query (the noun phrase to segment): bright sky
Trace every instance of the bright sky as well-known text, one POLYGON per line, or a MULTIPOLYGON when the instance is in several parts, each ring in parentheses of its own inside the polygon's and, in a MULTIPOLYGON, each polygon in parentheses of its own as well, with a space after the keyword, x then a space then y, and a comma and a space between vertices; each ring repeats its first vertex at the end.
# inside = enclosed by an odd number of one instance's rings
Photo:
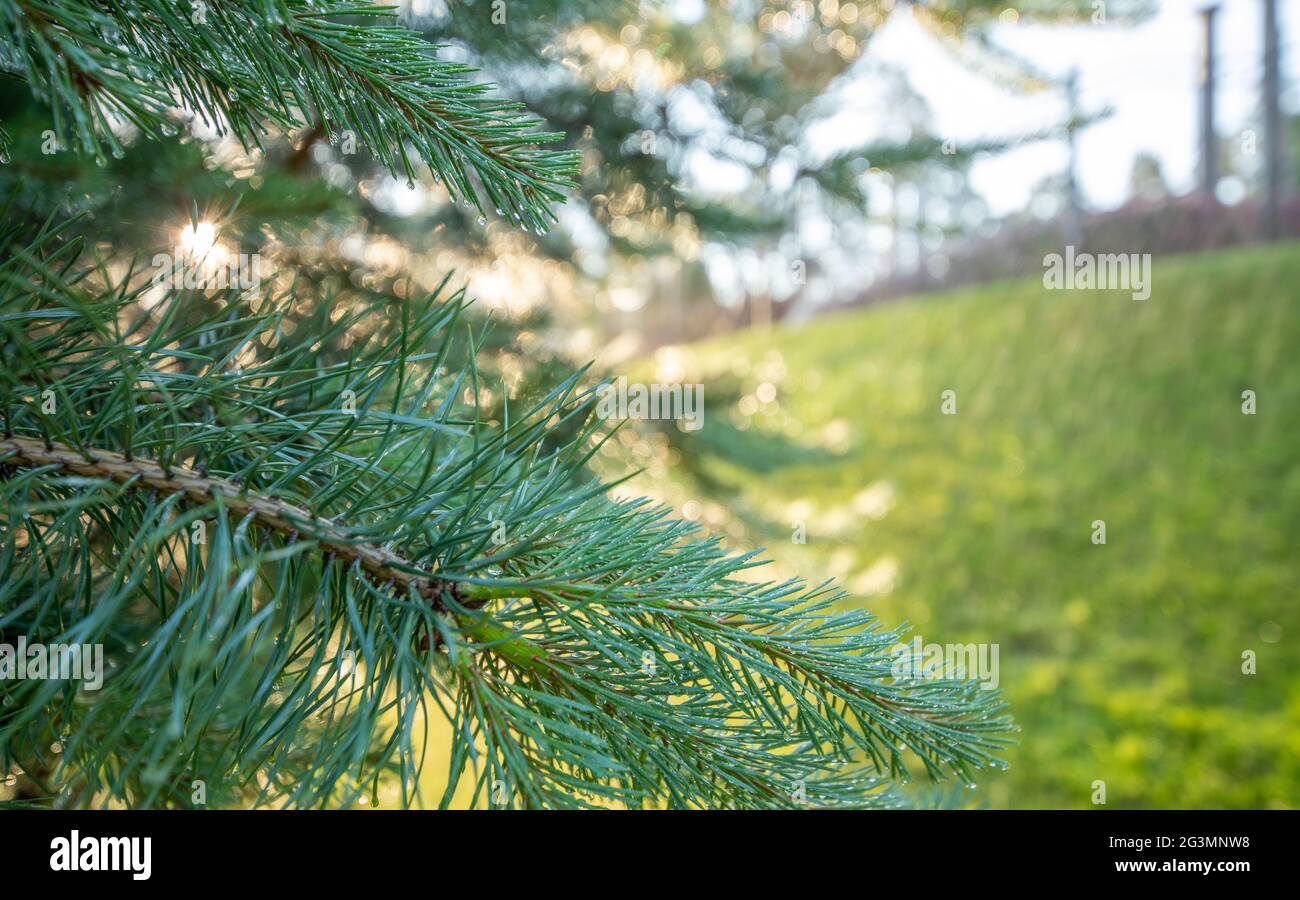
MULTIPOLYGON (((1141 26, 1105 25, 1048 26, 1032 24, 998 25, 995 40, 1049 74, 1062 75, 1076 65, 1080 71, 1080 95, 1086 111, 1112 106, 1115 115, 1083 132, 1079 142, 1081 187, 1086 205, 1098 209, 1118 207, 1126 198, 1134 155, 1144 150, 1158 157, 1168 184, 1177 193, 1193 187, 1197 169, 1198 87, 1202 0, 1160 0, 1157 14, 1141 26)), ((962 141, 1034 131, 1063 120, 1064 99, 1053 92, 1027 98, 1011 94, 974 77, 903 10, 893 15, 865 50, 865 63, 896 65, 931 107, 935 133, 962 141)), ((1216 32, 1219 73, 1217 124, 1220 135, 1240 134, 1258 105, 1262 65, 1262 0, 1221 0, 1216 32)), ((1063 169, 1066 156, 1060 142, 1039 142, 975 164, 971 181, 996 216, 1023 208, 1036 182, 1063 169)), ((1284 91, 1300 82, 1300 0, 1279 0, 1284 91)), ((1295 90, 1284 96, 1284 109, 1294 110, 1295 90)))

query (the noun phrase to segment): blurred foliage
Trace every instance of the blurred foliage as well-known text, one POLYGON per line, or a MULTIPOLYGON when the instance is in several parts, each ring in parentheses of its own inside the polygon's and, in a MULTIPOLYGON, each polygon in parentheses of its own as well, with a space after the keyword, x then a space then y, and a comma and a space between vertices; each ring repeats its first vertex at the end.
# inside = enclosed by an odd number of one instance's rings
MULTIPOLYGON (((174 140, 133 142, 121 156, 99 162, 61 147, 51 138, 49 112, 23 93, 13 92, 0 97, 0 118, 10 125, 9 163, 0 167, 0 195, 9 199, 8 218, 23 218, 29 231, 51 217, 76 217, 65 231, 86 237, 96 258, 121 268, 134 259, 144 278, 154 274, 147 266, 155 254, 176 253, 180 232, 196 218, 214 223, 220 241, 241 254, 258 254, 264 278, 292 285, 295 301, 285 317, 294 324, 313 318, 321 305, 340 310, 385 302, 393 315, 399 315, 405 300, 457 281, 456 274, 421 263, 418 243, 406 240, 404 220, 384 215, 354 191, 324 179, 310 158, 311 138, 267 140, 265 152, 250 155, 231 143, 184 136, 174 140)), ((550 328, 551 312, 541 305, 511 317, 472 303, 465 312, 466 326, 482 332, 478 363, 488 375, 508 378, 510 393, 484 391, 481 398, 487 419, 500 419, 506 400, 534 401, 543 387, 569 370, 569 362, 540 336, 550 328)), ((458 368, 465 364, 467 347, 459 342, 449 349, 449 364, 458 368)))
MULTIPOLYGON (((315 217, 342 235, 359 230, 396 241, 416 259, 408 268, 429 270, 416 280, 426 290, 453 269, 479 299, 511 318, 541 310, 556 327, 548 336, 535 319, 522 326, 553 348, 582 324, 572 349, 580 358, 596 355, 625 327, 612 296, 622 288, 680 297, 670 315, 684 331, 698 332, 717 317, 703 256, 711 245, 731 254, 798 256, 813 282, 829 269, 818 256, 852 244, 858 226, 880 215, 864 186, 869 173, 896 172, 937 194, 975 157, 1044 136, 1023 134, 950 147, 929 131, 923 103, 899 87, 906 132, 821 158, 808 147, 807 132, 837 111, 836 90, 868 56, 871 39, 891 15, 911 15, 975 72, 1004 79, 1011 90, 1044 89, 1046 81, 983 39, 990 27, 1021 11, 1038 19, 1074 20, 1095 14, 1086 0, 977 1, 906 4, 894 0, 701 3, 695 15, 670 2, 620 0, 533 0, 496 5, 411 0, 396 5, 398 20, 431 41, 430 51, 460 78, 462 63, 482 69, 473 80, 495 86, 473 102, 486 109, 496 98, 520 101, 582 158, 578 189, 563 212, 566 226, 541 234, 460 203, 429 173, 391 174, 393 147, 332 106, 306 103, 296 130, 280 115, 253 145, 218 136, 206 125, 175 114, 166 129, 199 146, 179 154, 167 139, 155 144, 125 129, 112 138, 126 155, 97 167, 73 148, 43 146, 46 128, 62 134, 57 117, 34 113, 18 91, 5 94, 0 111, 17 165, 5 173, 28 190, 58 196, 123 223, 119 240, 147 247, 157 239, 158 215, 187 216, 192 205, 228 214, 222 230, 244 250, 255 251, 266 242, 267 225, 305 230, 315 217), (701 159, 742 172, 750 187, 740 192, 720 192, 697 178, 701 159), (835 233, 828 248, 803 247, 793 232, 797 217, 823 216, 835 233), (117 190, 123 176, 131 179, 131 192, 117 190)), ((1111 3, 1111 21, 1142 12, 1143 3, 1111 3)), ((235 131, 245 138, 250 126, 241 111, 235 131)), ((217 81, 240 75, 234 70, 212 74, 217 81)), ((214 102, 242 104, 218 93, 214 102)), ((298 238, 280 231, 281 244, 298 238)))
MULTIPOLYGON (((793 246, 796 218, 822 214, 838 235, 878 215, 863 185, 867 173, 896 172, 918 180, 933 180, 934 170, 962 172, 975 155, 1000 151, 1047 134, 1013 135, 949 147, 929 130, 922 104, 908 106, 909 132, 897 140, 873 140, 824 160, 808 147, 808 130, 837 112, 836 90, 869 55, 870 41, 891 15, 911 15, 975 72, 1003 79, 1011 90, 1041 90, 1051 85, 984 39, 988 29, 1023 10, 1040 21, 1088 20, 1096 14, 1092 0, 979 0, 910 4, 894 0, 753 2, 705 2, 689 13, 673 2, 617 0, 532 0, 498 9, 429 1, 404 3, 404 20, 435 42, 483 69, 504 95, 519 99, 584 155, 579 187, 567 213, 582 220, 585 240, 574 244, 556 231, 532 243, 528 250, 561 261, 576 282, 569 318, 590 323, 592 311, 612 313, 611 292, 675 279, 687 310, 676 318, 693 322, 688 307, 712 304, 709 289, 682 291, 681 285, 697 283, 705 248, 713 244, 731 253, 799 255, 813 279, 824 269, 814 248, 793 246), (722 192, 697 177, 702 159, 741 173, 749 186, 740 192, 722 192), (675 274, 655 270, 654 258, 674 260, 675 274)), ((1116 22, 1144 14, 1146 2, 1114 2, 1108 12, 1116 22)), ((620 331, 618 323, 595 324, 607 337, 620 331)), ((477 231, 468 215, 456 222, 472 235, 477 231)))
MULTIPOLYGON (((154 141, 125 127, 114 135, 122 154, 91 158, 50 140, 61 133, 55 116, 17 90, 0 97, 0 117, 10 136, 10 165, 0 166, 0 189, 17 189, 20 207, 39 217, 52 210, 85 211, 116 224, 112 253, 166 250, 191 214, 216 221, 224 239, 240 251, 280 257, 280 271, 312 262, 297 278, 332 272, 331 289, 393 290, 405 295, 434 289, 448 273, 501 322, 495 333, 504 372, 524 397, 538 381, 528 373, 569 352, 578 362, 609 351, 617 334, 646 342, 701 333, 738 314, 715 307, 703 256, 709 246, 757 260, 798 255, 810 282, 821 280, 828 266, 792 232, 797 216, 823 215, 835 232, 829 250, 838 257, 862 235, 848 230, 876 216, 863 182, 869 172, 892 171, 929 184, 931 197, 954 187, 934 175, 963 169, 976 154, 999 151, 1035 134, 949 147, 927 131, 924 104, 898 85, 911 132, 897 140, 873 140, 824 160, 808 154, 807 129, 835 113, 834 88, 867 53, 871 38, 889 16, 910 14, 978 69, 991 72, 1007 61, 978 39, 1014 5, 991 2, 897 6, 894 0, 702 4, 694 22, 669 3, 616 0, 538 0, 501 7, 429 2, 399 3, 399 22, 422 33, 439 59, 481 68, 477 81, 496 83, 491 96, 521 101, 583 158, 578 190, 564 210, 565 226, 541 235, 453 201, 444 184, 416 171, 408 188, 361 131, 307 106, 301 130, 272 124, 252 148, 176 112, 167 128, 178 137, 154 141), (743 169, 752 186, 739 194, 715 192, 692 177, 692 161, 703 157, 743 169), (660 321, 629 327, 612 298, 621 290, 647 296, 660 321)), ((1039 17, 1068 19, 1091 7, 1071 1, 1026 4, 1039 17)), ((795 290, 782 283, 768 293, 795 290)))
POLYGON ((1093 780, 1106 781, 1109 807, 1294 807, 1300 794, 1300 677, 1297 538, 1300 533, 1300 373, 1291 359, 1300 336, 1300 254, 1291 244, 1155 262, 1153 297, 1138 303, 1126 292, 1044 292, 1037 278, 824 318, 802 329, 740 336, 663 354, 656 360, 713 397, 700 432, 628 431, 607 471, 646 467, 630 489, 651 491, 745 547, 763 545, 790 570, 825 570, 863 597, 859 602, 939 640, 999 643, 1002 686, 1024 728, 1008 773, 995 775, 982 795, 997 807, 1090 807, 1093 780), (957 392, 957 415, 939 413, 944 390, 957 392), (1257 653, 1258 675, 1241 674, 1245 650, 1257 653), (1241 412, 1244 390, 1257 393, 1258 414, 1241 412), (1106 545, 1090 542, 1096 519, 1106 522, 1106 545), (807 544, 791 542, 795 522, 807 523, 807 544), (772 448, 785 445, 785 462, 774 466, 772 448))

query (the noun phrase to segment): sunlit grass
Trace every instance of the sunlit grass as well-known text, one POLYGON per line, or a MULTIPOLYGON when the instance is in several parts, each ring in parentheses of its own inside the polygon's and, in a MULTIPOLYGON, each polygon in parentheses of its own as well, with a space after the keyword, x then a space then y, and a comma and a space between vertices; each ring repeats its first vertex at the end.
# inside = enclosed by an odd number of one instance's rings
POLYGON ((703 432, 647 431, 643 442, 625 442, 622 455, 648 471, 631 486, 686 508, 740 547, 767 546, 783 574, 838 576, 887 622, 909 621, 928 641, 1000 643, 1001 684, 1023 729, 1009 772, 984 777, 979 796, 996 807, 1090 807, 1095 780, 1105 780, 1109 807, 1289 807, 1300 799, 1300 258, 1295 244, 1155 262, 1152 298, 1135 302, 1127 292, 1045 291, 1036 278, 819 319, 807 327, 717 340, 673 355, 686 381, 703 381, 708 409, 703 432), (957 415, 939 411, 945 390, 956 391, 957 415), (1256 653, 1258 674, 1242 675, 1242 653, 1256 653), (1106 521, 1107 544, 1092 544, 1093 521, 1106 521), (1256 392, 1257 415, 1241 412, 1245 390, 1256 392), (807 544, 791 542, 799 520, 806 525, 807 544))

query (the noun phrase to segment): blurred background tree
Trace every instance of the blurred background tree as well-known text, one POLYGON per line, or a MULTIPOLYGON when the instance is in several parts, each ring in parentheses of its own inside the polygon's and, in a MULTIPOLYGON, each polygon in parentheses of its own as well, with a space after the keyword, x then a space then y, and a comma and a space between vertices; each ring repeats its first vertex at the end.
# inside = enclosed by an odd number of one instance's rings
MULTIPOLYGON (((963 172, 973 157, 1060 132, 1042 132, 961 144, 930 132, 929 116, 901 73, 884 68, 871 77, 881 84, 886 140, 839 139, 827 150, 809 137, 833 129, 851 67, 864 65, 872 36, 895 10, 895 0, 693 3, 596 0, 449 4, 439 0, 409 0, 398 6, 399 19, 439 48, 439 59, 481 68, 497 96, 520 100, 583 159, 577 194, 559 211, 561 227, 545 230, 462 202, 430 173, 389 173, 386 143, 373 148, 355 126, 319 120, 299 129, 274 128, 252 146, 191 117, 173 121, 181 141, 136 141, 130 126, 122 128, 120 156, 81 156, 45 138, 55 122, 22 91, 6 92, 0 118, 9 130, 12 165, 0 169, 0 186, 15 185, 34 216, 61 203, 133 225, 122 246, 173 246, 196 205, 229 244, 275 258, 291 249, 302 257, 284 260, 298 275, 336 273, 340 262, 365 263, 367 287, 428 290, 450 271, 469 284, 480 306, 497 314, 493 353, 512 385, 527 393, 524 358, 584 360, 596 356, 612 362, 663 343, 784 316, 793 300, 818 303, 861 284, 859 251, 873 225, 897 224, 898 195, 912 198, 914 231, 958 229, 960 221, 926 219, 926 201, 944 196, 958 209, 972 199, 963 172), (127 176, 142 187, 126 196, 114 188, 127 176), (323 224, 303 242, 303 223, 323 224)), ((1094 4, 1080 0, 1015 4, 976 0, 902 5, 977 76, 1025 93, 1050 89, 1051 81, 985 40, 986 29, 1017 10, 1053 21, 1092 17, 1094 4)), ((1143 3, 1111 4, 1111 18, 1141 14, 1143 3)))

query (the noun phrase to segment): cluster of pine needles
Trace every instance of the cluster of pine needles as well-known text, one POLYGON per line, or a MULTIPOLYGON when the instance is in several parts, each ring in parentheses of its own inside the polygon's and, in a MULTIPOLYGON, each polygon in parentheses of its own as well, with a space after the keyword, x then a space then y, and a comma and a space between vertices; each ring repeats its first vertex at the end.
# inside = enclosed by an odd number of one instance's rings
POLYGON ((81 246, 50 229, 25 246, 7 235, 0 275, 0 340, 3 344, 0 509, 0 635, 53 645, 103 645, 110 667, 99 692, 61 681, 8 681, 1 686, 0 741, 6 760, 70 801, 184 805, 201 780, 211 802, 306 806, 350 804, 393 777, 414 804, 431 712, 453 725, 446 805, 469 778, 469 803, 550 807, 620 804, 723 807, 900 805, 909 760, 939 778, 995 765, 1008 725, 999 696, 968 680, 896 680, 891 671, 902 632, 882 629, 868 612, 836 612, 840 590, 744 578, 755 555, 731 555, 659 506, 612 500, 584 471, 608 430, 593 414, 595 393, 577 372, 533 406, 482 422, 473 399, 481 386, 473 362, 456 372, 444 365, 453 342, 477 340, 462 330, 463 295, 329 308, 283 332, 291 298, 150 291, 81 264, 81 246))

